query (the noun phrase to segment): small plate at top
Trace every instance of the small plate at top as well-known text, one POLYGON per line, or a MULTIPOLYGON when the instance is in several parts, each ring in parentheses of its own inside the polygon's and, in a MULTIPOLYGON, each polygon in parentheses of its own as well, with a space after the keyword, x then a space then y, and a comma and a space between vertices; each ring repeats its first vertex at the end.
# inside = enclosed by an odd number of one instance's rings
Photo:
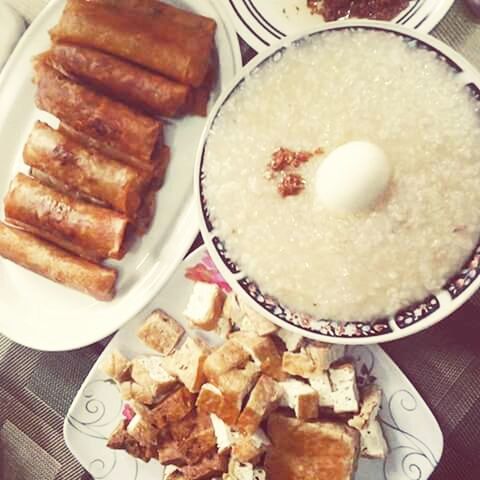
MULTIPOLYGON (((296 34, 307 29, 318 27, 325 22, 322 16, 318 14, 312 14, 307 6, 307 0, 227 0, 236 27, 242 38, 258 52, 272 45, 290 35, 296 34)), ((411 0, 407 8, 398 15, 392 22, 404 26, 426 32, 431 31, 441 20, 446 14, 455 0, 411 0)))
MULTIPOLYGON (((204 246, 190 255, 178 268, 155 299, 117 333, 97 361, 74 399, 64 422, 64 436, 68 447, 81 464, 95 479, 114 480, 161 480, 163 467, 153 460, 147 464, 132 457, 122 451, 112 450, 106 447, 107 438, 120 421, 123 404, 117 385, 103 373, 100 366, 110 351, 116 349, 129 358, 154 352, 143 345, 136 337, 136 331, 153 309, 162 308, 183 325, 187 331, 192 331, 182 313, 193 288, 193 282, 185 277, 186 269, 196 266, 211 269, 212 263, 204 246)), ((427 480, 436 467, 441 457, 443 448, 443 436, 436 420, 426 404, 414 387, 386 353, 378 346, 347 346, 347 354, 354 358, 360 385, 375 381, 382 389, 384 394, 380 415, 380 420, 391 451, 384 461, 361 458, 355 480, 427 480)), ((213 337, 205 335, 206 342, 213 342, 213 337)))
MULTIPOLYGON (((157 212, 150 231, 142 238, 138 240, 122 262, 110 262, 120 272, 116 298, 111 303, 100 302, 49 281, 5 260, 0 258, 0 332, 16 342, 36 349, 53 351, 74 349, 93 343, 114 332, 146 305, 168 278, 189 249, 198 231, 197 215, 192 192, 192 183, 195 153, 206 119, 191 116, 183 119, 169 121, 166 127, 166 143, 171 149, 171 160, 164 185, 157 195, 157 212)), ((55 126, 55 118, 35 109, 32 58, 50 47, 48 31, 59 21, 66 0, 52 0, 36 19, 22 38, 0 76, 0 142, 2 146, 2 161, 0 165, 0 203, 6 195, 9 183, 18 171, 29 172, 22 159, 23 147, 36 120, 41 119, 55 126)), ((217 0, 176 0, 170 3, 215 19, 218 25, 216 39, 220 67, 218 84, 212 96, 212 103, 241 66, 241 55, 236 32, 222 2, 217 0)))

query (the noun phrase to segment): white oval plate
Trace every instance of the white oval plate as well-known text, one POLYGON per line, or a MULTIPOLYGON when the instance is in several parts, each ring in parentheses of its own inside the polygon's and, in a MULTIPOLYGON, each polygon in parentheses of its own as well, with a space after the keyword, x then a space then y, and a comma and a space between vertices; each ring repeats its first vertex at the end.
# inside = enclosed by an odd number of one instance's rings
MULTIPOLYGON (((102 303, 49 281, 0 258, 0 332, 17 342, 32 348, 54 351, 78 348, 95 342, 115 331, 147 304, 169 277, 190 247, 198 231, 197 216, 192 191, 193 170, 196 150, 205 122, 205 118, 189 117, 172 123, 166 130, 166 143, 171 147, 172 156, 165 184, 157 196, 157 213, 151 229, 147 235, 137 242, 122 262, 112 262, 120 271, 117 296, 113 302, 102 303)), ((4 198, 10 181, 18 171, 28 171, 22 160, 22 150, 34 122, 39 118, 53 123, 54 118, 38 111, 33 103, 35 90, 32 79, 31 57, 49 48, 48 30, 58 22, 65 0, 53 0, 32 24, 16 48, 0 77, 0 143, 2 147, 2 157, 0 165, 0 199, 4 198)), ((221 90, 241 66, 241 56, 236 32, 221 0, 183 0, 174 3, 215 19, 219 24, 216 39, 220 62, 220 80, 214 96, 218 96, 221 90)))
MULTIPOLYGON (((185 278, 186 269, 200 263, 207 253, 205 247, 201 247, 190 255, 177 269, 160 293, 145 309, 117 333, 97 361, 74 399, 64 423, 64 436, 68 447, 81 464, 95 478, 107 480, 156 480, 162 478, 162 466, 153 460, 147 464, 131 457, 124 452, 111 450, 106 447, 107 438, 120 421, 123 403, 116 384, 106 377, 99 367, 110 350, 117 349, 128 357, 155 353, 136 339, 136 331, 153 309, 162 308, 184 325, 187 331, 191 330, 182 314, 193 288, 193 282, 185 278)), ((441 457, 443 448, 443 436, 435 418, 417 391, 388 355, 377 345, 348 347, 348 354, 354 357, 359 378, 364 381, 373 376, 384 391, 384 396, 380 415, 384 432, 391 450, 385 461, 361 459, 355 480, 409 480, 413 478, 426 480, 435 469, 441 457)), ((211 344, 217 338, 207 334, 204 339, 211 344)))
MULTIPOLYGON (((308 0, 227 0, 230 9, 237 29, 242 38, 258 52, 272 45, 287 36, 296 34, 307 29, 318 27, 325 22, 320 15, 312 15, 306 5, 308 0)), ((427 32, 431 31, 441 20, 446 14, 455 0, 411 0, 409 6, 392 21, 397 24, 427 32)))

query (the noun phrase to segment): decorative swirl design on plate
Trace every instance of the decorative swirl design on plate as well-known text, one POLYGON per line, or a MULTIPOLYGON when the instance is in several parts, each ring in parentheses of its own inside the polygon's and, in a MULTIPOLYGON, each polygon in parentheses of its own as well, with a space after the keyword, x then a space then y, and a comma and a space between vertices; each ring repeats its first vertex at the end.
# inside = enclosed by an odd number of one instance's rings
MULTIPOLYGON (((401 425, 400 418, 405 419, 407 415, 411 415, 418 411, 419 405, 416 396, 411 392, 405 389, 396 390, 391 394, 385 394, 385 388, 379 418, 385 435, 395 439, 395 445, 391 445, 390 451, 383 463, 383 475, 385 480, 392 480, 400 478, 411 480, 425 480, 435 468, 439 461, 427 443, 417 436, 411 433, 401 425), (397 476, 401 470, 404 477, 397 476)), ((377 359, 372 349, 368 347, 359 345, 360 346, 348 346, 345 353, 354 361, 357 374, 357 384, 362 388, 377 381, 376 364, 377 359)))
POLYGON ((385 460, 383 469, 385 480, 389 480, 397 470, 400 464, 403 474, 410 480, 420 480, 428 478, 429 474, 438 465, 438 460, 429 446, 422 440, 416 436, 402 428, 397 420, 399 412, 410 414, 416 411, 418 406, 417 398, 410 392, 404 389, 398 391, 391 395, 387 402, 387 412, 391 421, 386 420, 382 414, 380 421, 384 430, 391 429, 402 435, 404 439, 405 444, 392 448, 390 453, 385 460), (429 473, 424 474, 425 471, 429 473))

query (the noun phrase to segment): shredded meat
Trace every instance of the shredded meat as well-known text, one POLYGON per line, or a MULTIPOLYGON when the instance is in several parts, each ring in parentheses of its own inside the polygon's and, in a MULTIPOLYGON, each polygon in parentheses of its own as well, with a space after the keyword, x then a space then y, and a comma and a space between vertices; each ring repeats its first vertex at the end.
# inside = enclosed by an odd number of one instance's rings
POLYGON ((321 2, 318 0, 307 0, 307 4, 312 13, 322 14, 326 21, 334 21, 342 18, 349 17, 366 18, 380 20, 391 20, 395 17, 409 5, 410 0, 324 0, 321 2))

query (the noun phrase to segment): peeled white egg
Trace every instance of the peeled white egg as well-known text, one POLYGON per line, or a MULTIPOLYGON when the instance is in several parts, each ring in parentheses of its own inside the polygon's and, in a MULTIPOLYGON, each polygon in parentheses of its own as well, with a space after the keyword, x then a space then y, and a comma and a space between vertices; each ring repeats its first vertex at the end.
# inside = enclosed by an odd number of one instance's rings
POLYGON ((386 189, 389 183, 392 173, 392 168, 382 149, 373 143, 366 141, 353 141, 340 146, 332 151, 324 160, 319 167, 316 174, 315 183, 316 194, 319 201, 329 210, 345 213, 354 213, 371 208, 386 189))

